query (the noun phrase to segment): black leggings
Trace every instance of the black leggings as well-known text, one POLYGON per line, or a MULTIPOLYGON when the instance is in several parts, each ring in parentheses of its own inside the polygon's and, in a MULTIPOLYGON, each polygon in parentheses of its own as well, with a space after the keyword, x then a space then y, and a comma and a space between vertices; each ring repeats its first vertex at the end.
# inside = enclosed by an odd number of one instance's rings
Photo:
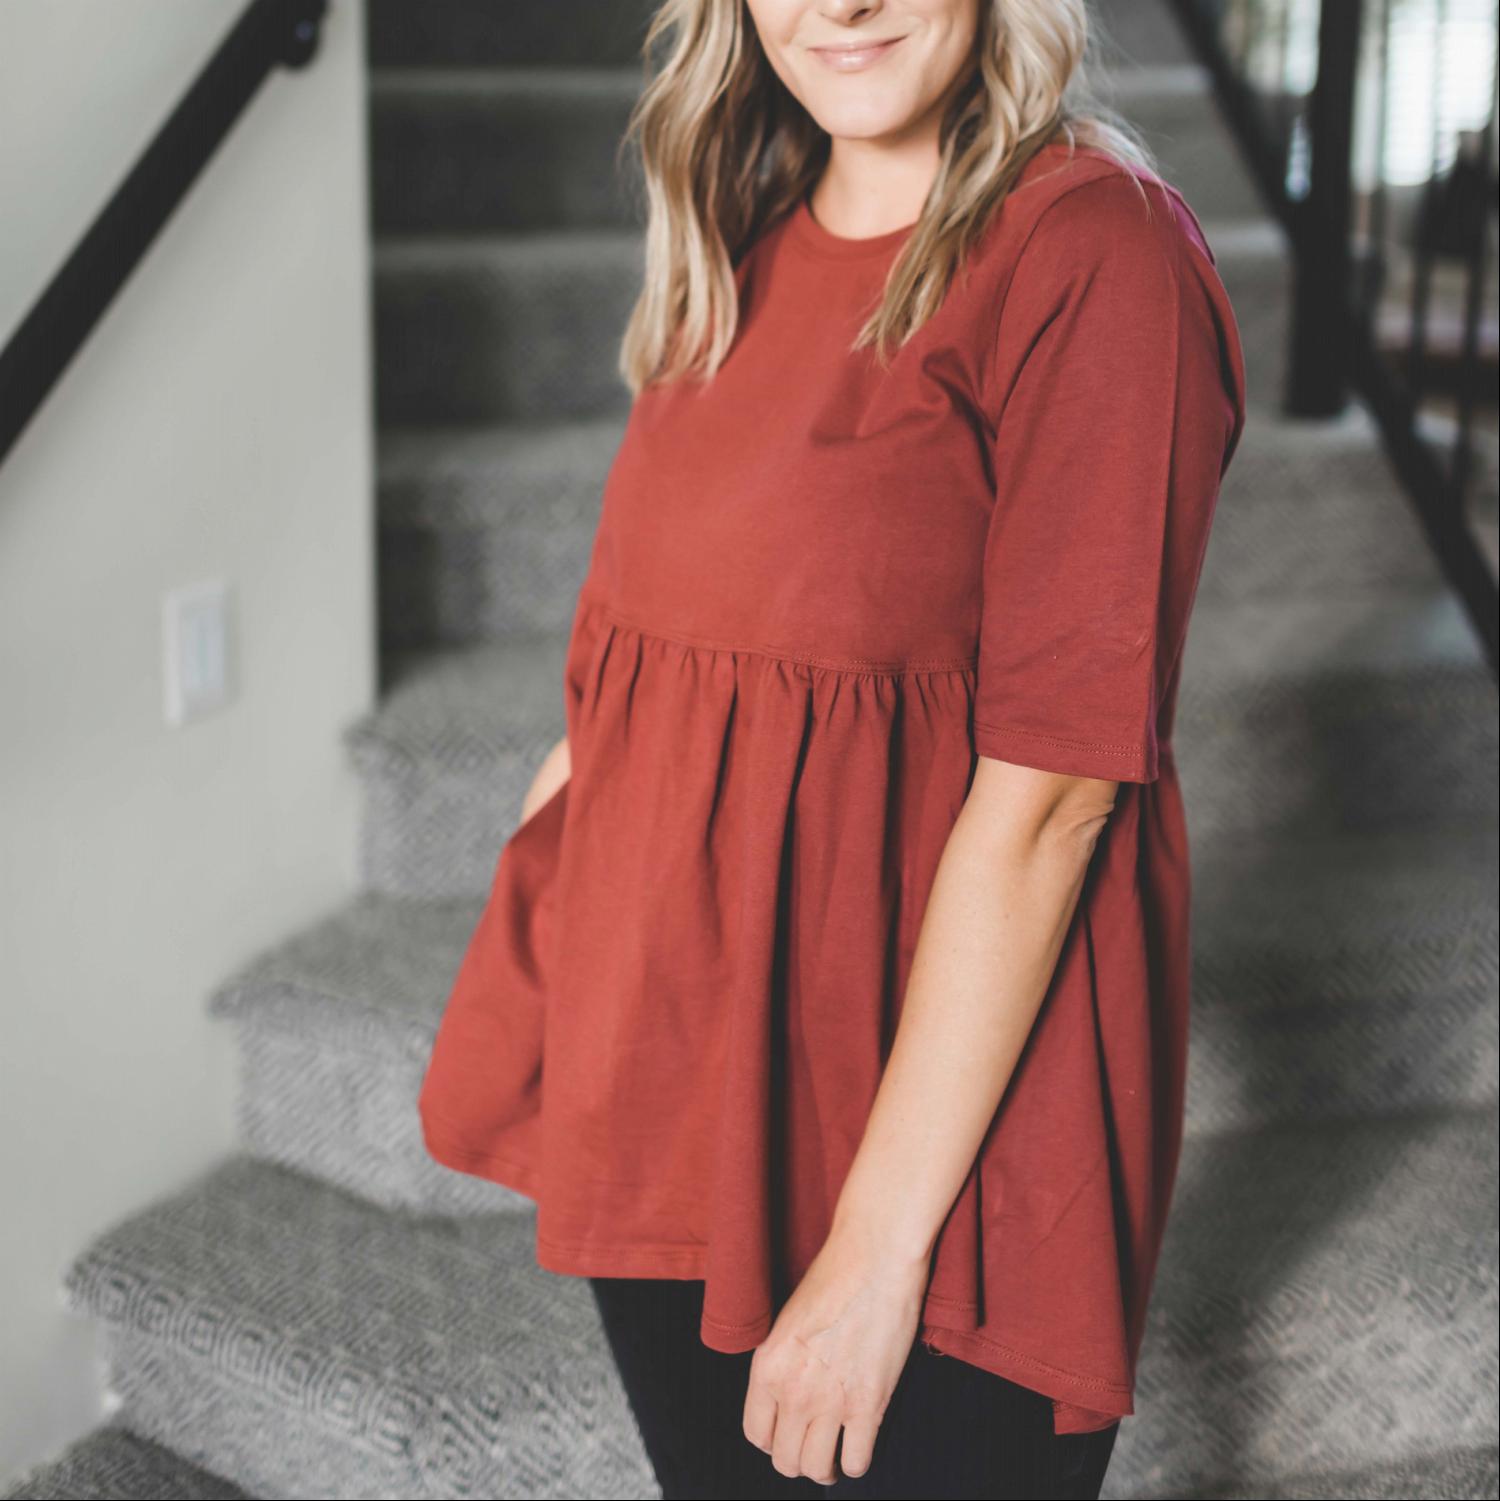
POLYGON ((1081 1498, 1092 1501, 1099 1495, 1119 1425, 1087 1434, 1054 1435, 1050 1398, 958 1359, 938 1354, 916 1340, 881 1424, 868 1472, 824 1486, 807 1477, 785 1478, 743 1434, 742 1418, 752 1352, 728 1354, 711 1350, 699 1338, 702 1280, 635 1278, 590 1278, 610 1347, 664 1497, 729 1498, 815 1497, 910 1498, 1081 1498))

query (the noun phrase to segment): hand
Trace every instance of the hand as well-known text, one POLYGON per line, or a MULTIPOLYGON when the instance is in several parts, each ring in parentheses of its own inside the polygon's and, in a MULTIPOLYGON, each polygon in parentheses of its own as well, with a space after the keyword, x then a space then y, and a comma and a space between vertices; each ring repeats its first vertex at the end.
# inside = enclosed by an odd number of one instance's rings
POLYGON ((869 1468, 877 1431, 916 1336, 931 1264, 927 1257, 915 1263, 883 1255, 863 1236, 837 1229, 823 1246, 752 1358, 743 1422, 745 1438, 771 1456, 775 1470, 788 1477, 803 1475, 825 1485, 840 1478, 834 1455, 841 1428, 844 1434, 839 1466, 845 1476, 859 1476, 869 1468))

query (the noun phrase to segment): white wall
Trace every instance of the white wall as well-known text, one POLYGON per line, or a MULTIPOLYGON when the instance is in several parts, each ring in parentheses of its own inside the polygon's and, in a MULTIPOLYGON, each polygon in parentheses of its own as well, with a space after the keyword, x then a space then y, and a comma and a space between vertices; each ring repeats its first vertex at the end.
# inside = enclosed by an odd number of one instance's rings
MULTIPOLYGON (((304 74, 277 74, 259 94, 0 471, 0 1477, 97 1422, 101 1411, 92 1326, 62 1311, 57 1287, 66 1264, 97 1231, 206 1167, 234 1143, 231 1038, 203 1010, 209 989, 259 949, 342 901, 355 887, 355 790, 338 735, 374 696, 374 600, 362 34, 359 0, 334 0, 318 61, 304 74), (228 577, 238 606, 240 697, 216 717, 175 730, 163 722, 160 605, 164 590, 214 576, 228 577)), ((0 0, 0 59, 25 84, 24 129, 16 129, 16 97, 0 86, 0 237, 7 245, 0 316, 47 280, 41 263, 66 244, 241 6, 233 0, 0 0)))
POLYGON ((7 338, 179 98, 184 81, 190 80, 243 8, 239 0, 0 0, 0 344, 7 338))

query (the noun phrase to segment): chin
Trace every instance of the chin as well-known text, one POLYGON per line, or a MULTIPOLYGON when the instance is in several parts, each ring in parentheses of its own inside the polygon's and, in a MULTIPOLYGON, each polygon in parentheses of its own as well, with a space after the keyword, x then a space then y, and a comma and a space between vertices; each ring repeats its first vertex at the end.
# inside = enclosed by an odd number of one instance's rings
POLYGON ((831 136, 847 139, 875 139, 899 135, 914 122, 917 112, 906 107, 893 107, 892 101, 887 97, 862 101, 842 100, 836 102, 822 101, 809 105, 808 110, 819 127, 831 136))

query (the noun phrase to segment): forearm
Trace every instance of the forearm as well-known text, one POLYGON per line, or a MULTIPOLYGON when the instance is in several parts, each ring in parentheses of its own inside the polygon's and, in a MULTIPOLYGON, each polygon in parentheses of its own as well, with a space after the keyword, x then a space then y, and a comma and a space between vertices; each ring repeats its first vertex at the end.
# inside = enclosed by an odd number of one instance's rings
POLYGON ((1083 798, 1064 798, 1038 781, 1019 783, 1026 795, 1007 798, 978 784, 956 821, 937 869, 913 957, 897 1033, 862 1139, 837 1204, 834 1230, 881 1258, 924 1262, 988 1129, 1049 985, 1113 796, 1113 785, 1093 781, 1083 798))

